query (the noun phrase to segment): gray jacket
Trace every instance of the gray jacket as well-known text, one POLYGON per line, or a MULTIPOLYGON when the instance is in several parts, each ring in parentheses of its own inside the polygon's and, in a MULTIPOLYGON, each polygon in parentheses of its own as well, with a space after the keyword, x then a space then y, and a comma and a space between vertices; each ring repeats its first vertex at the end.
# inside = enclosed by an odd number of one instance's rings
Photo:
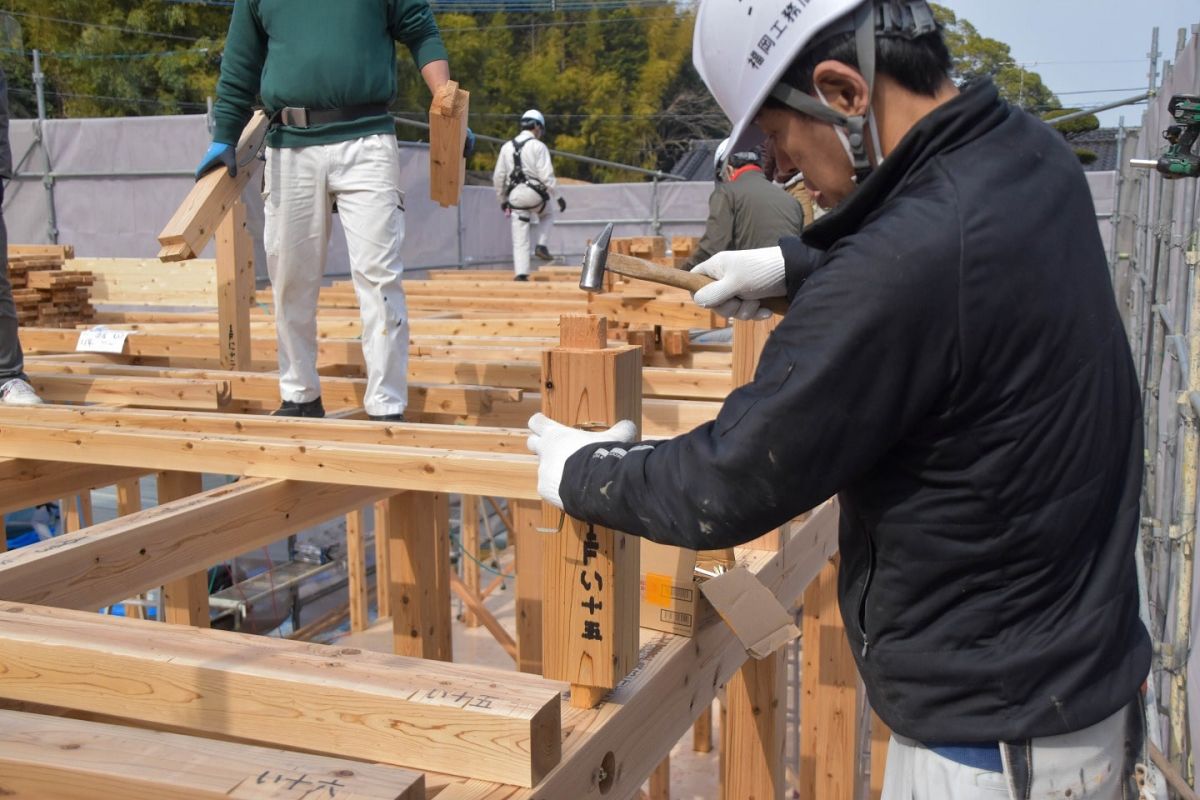
POLYGON ((776 246, 782 237, 800 235, 805 223, 802 206, 780 187, 767 181, 761 170, 751 169, 742 173, 733 181, 718 184, 710 197, 709 204, 710 209, 705 232, 696 250, 686 263, 685 268, 689 269, 718 253, 728 250, 742 250, 776 246))

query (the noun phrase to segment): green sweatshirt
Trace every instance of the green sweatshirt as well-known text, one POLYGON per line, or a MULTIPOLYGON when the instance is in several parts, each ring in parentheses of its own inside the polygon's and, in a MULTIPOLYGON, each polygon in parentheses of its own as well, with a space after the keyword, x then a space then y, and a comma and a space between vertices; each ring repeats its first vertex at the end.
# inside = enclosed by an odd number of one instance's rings
MULTIPOLYGON (((427 0, 235 0, 217 88, 214 142, 236 144, 259 95, 268 112, 287 107, 326 109, 393 101, 396 92, 395 41, 407 45, 418 68, 448 56, 427 0)), ((332 123, 304 129, 278 126, 268 137, 269 147, 295 147, 340 142, 380 133, 394 133, 394 122, 387 114, 345 122, 332 123)))

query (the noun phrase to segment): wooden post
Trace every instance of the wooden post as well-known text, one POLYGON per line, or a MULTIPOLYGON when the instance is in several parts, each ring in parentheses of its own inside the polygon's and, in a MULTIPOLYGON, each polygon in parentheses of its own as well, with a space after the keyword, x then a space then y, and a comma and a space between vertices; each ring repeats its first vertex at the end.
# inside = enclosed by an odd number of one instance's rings
MULTIPOLYGON (((593 708, 638 662, 639 547, 636 538, 566 517, 561 532, 546 537, 543 601, 544 676, 571 683, 571 706, 593 708)), ((621 420, 641 421, 641 348, 626 346, 607 348, 607 326, 603 316, 562 316, 560 323, 560 346, 542 354, 542 410, 552 420, 589 430, 602 430, 621 420)), ((543 504, 543 527, 556 528, 562 516, 558 508, 543 504)))
MULTIPOLYGON (((208 583, 208 570, 204 569, 163 586, 164 622, 206 628, 210 626, 208 583)), ((157 473, 157 497, 160 504, 202 492, 202 477, 201 473, 171 471, 157 473)))
POLYGON ((389 524, 389 503, 386 499, 375 502, 374 509, 375 565, 376 569, 376 598, 378 619, 391 617, 391 575, 387 532, 389 524))
POLYGON ((712 711, 711 706, 703 711, 697 719, 693 726, 693 751, 700 753, 709 753, 712 749, 712 711))
POLYGON ((216 233, 216 257, 218 320, 221 369, 247 371, 251 369, 251 340, 249 312, 255 290, 253 241, 246 227, 246 211, 240 199, 233 203, 218 225, 216 233))
POLYGON ((469 107, 469 92, 460 89, 457 82, 449 81, 437 92, 430 109, 430 179, 431 198, 444 207, 457 205, 465 178, 466 163, 464 156, 469 107))
POLYGON ((523 673, 542 674, 543 668, 543 621, 541 591, 542 587, 544 537, 536 531, 541 522, 541 504, 536 501, 510 499, 509 506, 513 521, 512 535, 514 540, 516 583, 515 591, 518 668, 523 673))
POLYGON ((67 533, 74 532, 92 526, 94 519, 91 492, 88 490, 61 500, 61 516, 62 532, 67 533))
POLYGON ((785 660, 782 653, 778 652, 762 660, 750 659, 726 685, 729 731, 724 740, 729 748, 724 797, 728 800, 772 800, 781 796, 785 786, 783 763, 785 740, 785 660))
MULTIPOLYGON (((783 759, 785 743, 786 656, 782 650, 762 659, 748 661, 726 686, 727 710, 722 727, 723 760, 726 766, 722 790, 723 800, 764 800, 781 796, 785 785, 783 759)), ((734 322, 734 333, 732 384, 739 387, 752 381, 763 345, 777 323, 777 316, 762 322, 734 322)), ((752 549, 778 550, 781 543, 780 531, 773 531, 749 544, 752 549)))
POLYGON ((868 796, 870 800, 882 800, 883 782, 891 733, 890 729, 872 710, 869 715, 871 723, 870 771, 868 796))
POLYGON ((803 640, 800 797, 804 800, 853 800, 857 783, 856 754, 856 722, 858 715, 858 673, 846 637, 837 599, 837 568, 835 559, 805 591, 802 626, 803 640))
MULTIPOLYGON (((480 552, 479 537, 479 497, 471 495, 462 495, 460 509, 460 540, 462 555, 460 561, 465 589, 478 599, 480 595, 480 571, 477 561, 480 552)), ((480 627, 481 622, 478 615, 467 606, 463 608, 463 622, 466 628, 480 627)))
POLYGON ((651 774, 649 782, 649 800, 670 800, 670 757, 668 754, 651 774))
POLYGON ((377 529, 377 536, 386 536, 392 570, 390 589, 395 654, 430 659, 451 660, 448 556, 439 555, 448 548, 449 504, 445 493, 405 492, 387 498, 383 526, 377 529))
MULTIPOLYGON (((122 517, 142 511, 142 503, 140 487, 140 479, 133 478, 116 483, 117 501, 117 514, 122 517)), ((123 605, 126 618, 146 619, 146 615, 144 606, 127 603, 123 605)), ((145 595, 143 594, 138 597, 144 600, 145 595)))
MULTIPOLYGON (((774 314, 771 318, 761 321, 734 321, 734 329, 732 363, 732 386, 739 387, 752 381, 764 346, 771 333, 783 318, 774 314)), ((781 533, 777 530, 768 533, 748 543, 746 547, 760 550, 777 551, 781 544, 781 533)))
POLYGON ((346 531, 348 574, 348 596, 351 632, 365 631, 369 623, 369 603, 364 542, 364 513, 362 509, 357 509, 346 515, 346 531))

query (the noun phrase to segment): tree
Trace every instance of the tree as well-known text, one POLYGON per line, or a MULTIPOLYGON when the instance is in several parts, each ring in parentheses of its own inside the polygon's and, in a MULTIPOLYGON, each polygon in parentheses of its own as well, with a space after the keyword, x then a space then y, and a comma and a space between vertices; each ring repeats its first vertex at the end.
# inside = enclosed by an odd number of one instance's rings
POLYGON ((1024 68, 1013 59, 1010 48, 1007 44, 982 35, 968 20, 958 17, 950 10, 941 6, 933 5, 935 16, 944 27, 944 35, 953 60, 954 76, 960 83, 983 77, 990 77, 995 83, 1002 97, 1011 104, 1037 113, 1061 107, 1058 99, 1043 82, 1039 74, 1024 68))
MULTIPOLYGON (((1090 164, 1097 160, 1098 155, 1095 151, 1079 146, 1072 141, 1083 134, 1097 130, 1100 126, 1098 118, 1093 114, 1086 114, 1077 118, 1052 126, 1061 133, 1071 146, 1081 163, 1085 165, 1090 164)), ((1080 109, 1063 108, 1050 111, 1042 115, 1043 120, 1051 120, 1074 113, 1078 113, 1080 109)))

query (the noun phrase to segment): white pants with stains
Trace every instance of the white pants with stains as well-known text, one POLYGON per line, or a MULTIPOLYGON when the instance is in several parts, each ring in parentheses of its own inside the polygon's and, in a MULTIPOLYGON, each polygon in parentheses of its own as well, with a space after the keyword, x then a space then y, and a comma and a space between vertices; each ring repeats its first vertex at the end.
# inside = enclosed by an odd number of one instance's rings
POLYGON ((309 402, 321 395, 317 366, 317 302, 325 266, 334 200, 346 235, 354 289, 361 309, 363 351, 368 378, 363 405, 372 416, 402 413, 407 405, 409 325, 402 280, 403 266, 400 253, 405 231, 403 195, 399 187, 399 158, 395 136, 380 134, 332 144, 295 148, 268 148, 264 184, 265 225, 264 238, 268 270, 274 293, 281 399, 291 402, 309 402))
MULTIPOLYGON (((548 245, 549 236, 554 224, 553 201, 548 201, 543 206, 530 209, 512 209, 510 218, 512 232, 514 272, 518 275, 526 275, 530 274, 531 249, 531 227, 536 226, 538 230, 537 245, 548 245)), ((514 188, 509 197, 512 203, 523 206, 541 203, 541 197, 529 187, 522 185, 514 188)))
MULTIPOLYGON (((1024 744, 1001 746, 1004 772, 993 772, 966 766, 943 757, 913 740, 894 735, 890 739, 881 800, 1134 800, 1140 796, 1131 786, 1129 771, 1132 761, 1127 754, 1129 713, 1140 713, 1134 706, 1080 731, 1065 735, 1033 739, 1024 744)), ((1140 752, 1140 743, 1131 745, 1140 752)))

